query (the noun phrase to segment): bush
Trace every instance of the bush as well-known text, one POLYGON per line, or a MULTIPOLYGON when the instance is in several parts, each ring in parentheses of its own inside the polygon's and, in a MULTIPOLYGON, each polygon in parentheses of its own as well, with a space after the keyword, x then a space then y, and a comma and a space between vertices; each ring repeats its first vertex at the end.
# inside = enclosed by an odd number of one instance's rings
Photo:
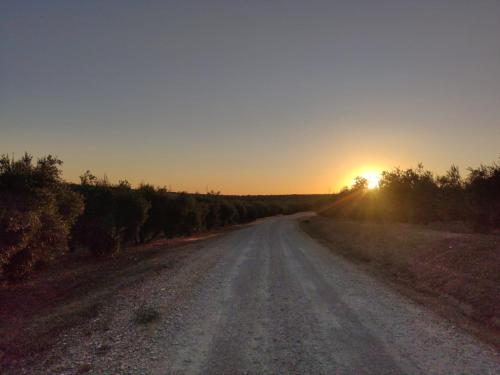
POLYGON ((87 247, 96 255, 117 253, 125 242, 140 242, 140 229, 147 219, 150 205, 137 190, 132 189, 127 183, 123 182, 115 186, 96 181, 91 184, 86 183, 72 187, 85 197, 85 209, 83 214, 78 220, 73 229, 73 245, 81 244, 87 247))
POLYGON ((470 169, 468 177, 465 181, 461 178, 458 168, 452 165, 449 171, 443 176, 434 177, 430 171, 425 170, 421 164, 415 169, 402 170, 398 168, 388 172, 383 171, 378 190, 368 190, 361 177, 353 187, 333 196, 329 203, 317 211, 322 215, 359 220, 388 220, 426 224, 431 221, 466 221, 471 223, 476 231, 487 232, 493 229, 500 228, 500 166, 494 164, 490 166, 481 166, 476 169, 470 169))
POLYGON ((465 197, 465 190, 464 188, 465 184, 460 174, 458 167, 453 164, 448 172, 443 176, 438 177, 437 181, 440 191, 438 199, 438 217, 445 221, 450 221, 467 220, 467 212, 469 209, 465 197))
POLYGON ((150 206, 147 219, 140 228, 139 233, 140 242, 144 243, 152 240, 162 233, 167 224, 167 217, 171 198, 165 188, 156 189, 150 185, 141 185, 139 192, 143 198, 147 201, 150 206))
POLYGON ((33 163, 32 157, 26 153, 20 160, 11 159, 7 156, 0 157, 0 267, 3 273, 13 278, 22 276, 29 272, 38 264, 49 261, 66 250, 69 242, 72 249, 82 246, 88 248, 95 256, 117 253, 124 244, 150 241, 162 233, 167 237, 190 235, 206 229, 214 229, 234 224, 249 222, 262 217, 278 214, 295 212, 310 207, 318 200, 309 196, 249 196, 245 197, 225 196, 212 192, 205 195, 169 192, 165 189, 146 185, 134 190, 126 180, 113 185, 106 178, 98 179, 88 170, 82 175, 80 184, 67 184, 61 179, 60 160, 49 155, 33 163))
POLYGON ((234 204, 226 200, 222 199, 220 202, 219 208, 219 212, 220 222, 222 226, 225 226, 235 224, 239 222, 238 210, 234 204))
POLYGON ((407 222, 426 223, 431 220, 436 218, 436 196, 438 189, 434 178, 432 172, 425 170, 420 163, 416 169, 402 170, 398 168, 388 172, 383 172, 379 185, 381 198, 387 208, 386 215, 393 219, 407 222))
POLYGON ((466 193, 470 207, 473 223, 476 230, 482 232, 487 232, 495 228, 500 228, 500 165, 494 164, 491 166, 481 166, 476 169, 471 169, 467 180, 466 193))
POLYGON ((206 213, 205 218, 205 225, 208 230, 215 229, 221 226, 222 224, 220 216, 220 204, 219 200, 217 196, 209 196, 205 200, 206 213))
POLYGON ((60 175, 60 160, 51 156, 40 158, 35 165, 31 156, 26 153, 21 159, 15 160, 3 155, 0 160, 0 265, 6 275, 10 278, 19 278, 31 271, 36 265, 49 261, 67 249, 70 229, 75 220, 83 210, 83 201, 80 195, 70 190, 62 181, 60 175))

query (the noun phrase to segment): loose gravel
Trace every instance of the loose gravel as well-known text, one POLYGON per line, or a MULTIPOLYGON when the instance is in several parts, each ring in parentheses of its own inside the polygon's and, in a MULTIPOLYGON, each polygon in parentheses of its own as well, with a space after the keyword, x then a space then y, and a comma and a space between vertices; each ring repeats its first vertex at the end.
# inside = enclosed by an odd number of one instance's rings
POLYGON ((69 330, 45 356, 31 365, 20 363, 15 374, 242 374, 306 374, 500 374, 500 359, 495 351, 457 328, 403 297, 311 239, 299 229, 295 215, 268 219, 204 242, 191 245, 199 247, 178 270, 160 269, 140 284, 118 292, 88 325, 69 330), (155 318, 138 324, 133 316, 145 307, 155 318))

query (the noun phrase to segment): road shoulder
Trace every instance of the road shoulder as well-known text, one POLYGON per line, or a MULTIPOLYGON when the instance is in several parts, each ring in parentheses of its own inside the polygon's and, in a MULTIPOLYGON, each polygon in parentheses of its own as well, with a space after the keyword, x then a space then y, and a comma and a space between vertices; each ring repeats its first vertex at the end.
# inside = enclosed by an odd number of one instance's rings
POLYGON ((429 230, 420 227, 407 225, 343 222, 316 216, 300 221, 300 227, 307 234, 334 252, 349 260, 362 270, 375 276, 394 289, 469 332, 480 338, 500 352, 500 331, 499 320, 500 308, 498 296, 500 283, 495 272, 497 259, 490 260, 499 249, 498 237, 485 238, 480 235, 463 235, 429 230), (466 256, 475 250, 475 256, 466 256))
POLYGON ((60 372, 69 367, 85 373, 91 369, 92 353, 97 357, 109 356, 114 349, 109 342, 125 341, 124 327, 139 335, 128 339, 132 344, 140 337, 148 337, 156 322, 145 321, 137 323, 135 319, 154 318, 153 313, 166 317, 173 314, 178 301, 185 298, 199 280, 214 265, 218 258, 213 251, 208 254, 201 250, 225 237, 226 230, 194 237, 171 240, 162 240, 142 246, 127 249, 121 254, 113 258, 95 259, 86 256, 77 261, 72 257, 67 257, 51 265, 49 269, 41 270, 24 282, 13 285, 1 285, 0 290, 0 372, 7 374, 44 373, 48 367, 60 372), (81 357, 79 363, 66 363, 65 357, 81 357), (80 349, 83 355, 75 354, 80 349))

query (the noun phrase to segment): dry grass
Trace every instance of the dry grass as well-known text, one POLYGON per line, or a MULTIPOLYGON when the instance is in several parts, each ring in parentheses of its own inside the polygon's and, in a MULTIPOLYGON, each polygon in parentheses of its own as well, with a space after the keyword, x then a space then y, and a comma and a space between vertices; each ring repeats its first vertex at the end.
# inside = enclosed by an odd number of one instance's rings
POLYGON ((326 243, 332 250, 362 265, 367 269, 388 281, 410 296, 424 303, 443 315, 478 334, 500 349, 500 236, 465 233, 431 229, 429 227, 405 224, 341 221, 320 217, 315 217, 302 224, 303 230, 326 243))

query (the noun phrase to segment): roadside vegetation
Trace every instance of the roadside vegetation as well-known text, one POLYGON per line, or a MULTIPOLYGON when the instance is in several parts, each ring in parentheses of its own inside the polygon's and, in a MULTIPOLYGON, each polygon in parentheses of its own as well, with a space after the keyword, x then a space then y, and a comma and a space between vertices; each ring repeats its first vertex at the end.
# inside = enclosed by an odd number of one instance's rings
MULTIPOLYGON (((83 173, 78 184, 65 182, 61 176, 62 161, 52 156, 34 159, 28 154, 18 159, 0 156, 0 337, 0 369, 15 367, 20 358, 35 358, 59 341, 61 333, 72 327, 81 326, 87 329, 106 331, 112 316, 102 309, 117 293, 165 270, 173 271, 184 265, 197 250, 183 245, 212 237, 218 232, 233 225, 249 223, 264 216, 287 214, 314 208, 325 196, 296 195, 292 196, 226 196, 218 193, 196 194, 169 191, 165 188, 144 184, 134 189, 125 179, 115 184, 104 178, 98 178, 88 171, 83 173)), ((131 310, 131 321, 139 326, 151 323, 160 318, 160 311, 148 304, 131 310)), ((181 287, 187 290, 193 286, 188 284, 181 287)))
POLYGON ((386 221, 425 224, 432 222, 460 222, 469 225, 474 231, 484 233, 490 232, 500 228, 500 165, 494 163, 489 166, 482 165, 478 168, 470 168, 465 179, 461 175, 457 166, 452 166, 444 176, 436 176, 421 165, 416 168, 410 168, 405 170, 397 168, 390 171, 382 172, 378 189, 367 189, 368 181, 361 177, 357 177, 354 184, 351 188, 346 188, 338 194, 333 195, 328 205, 317 211, 322 216, 357 220, 386 221))
POLYGON ((114 185, 105 178, 98 178, 88 171, 81 176, 79 184, 66 183, 61 177, 61 160, 50 155, 34 161, 31 155, 26 154, 17 160, 4 155, 0 158, 0 279, 19 280, 65 253, 87 251, 95 257, 115 255, 125 246, 133 244, 144 244, 161 237, 169 238, 192 235, 237 224, 249 223, 259 218, 311 209, 319 198, 314 196, 224 196, 217 192, 205 194, 195 194, 171 192, 166 189, 146 184, 134 189, 125 179, 114 185))
POLYGON ((0 264, 4 274, 10 278, 18 278, 24 275, 41 263, 49 261, 67 250, 67 240, 75 222, 84 209, 84 202, 82 196, 72 190, 70 186, 64 183, 60 176, 60 169, 61 161, 51 156, 41 158, 34 164, 31 156, 26 154, 20 160, 14 160, 6 156, 1 157, 0 162, 0 264))
POLYGON ((462 178, 457 167, 453 166, 444 176, 436 176, 420 165, 415 169, 397 169, 382 173, 378 188, 368 189, 366 180, 361 177, 356 178, 354 185, 331 197, 329 203, 318 210, 318 216, 304 221, 301 225, 307 233, 321 240, 334 251, 378 275, 412 297, 478 334, 500 349, 500 165, 494 164, 469 170, 466 177, 462 178))

